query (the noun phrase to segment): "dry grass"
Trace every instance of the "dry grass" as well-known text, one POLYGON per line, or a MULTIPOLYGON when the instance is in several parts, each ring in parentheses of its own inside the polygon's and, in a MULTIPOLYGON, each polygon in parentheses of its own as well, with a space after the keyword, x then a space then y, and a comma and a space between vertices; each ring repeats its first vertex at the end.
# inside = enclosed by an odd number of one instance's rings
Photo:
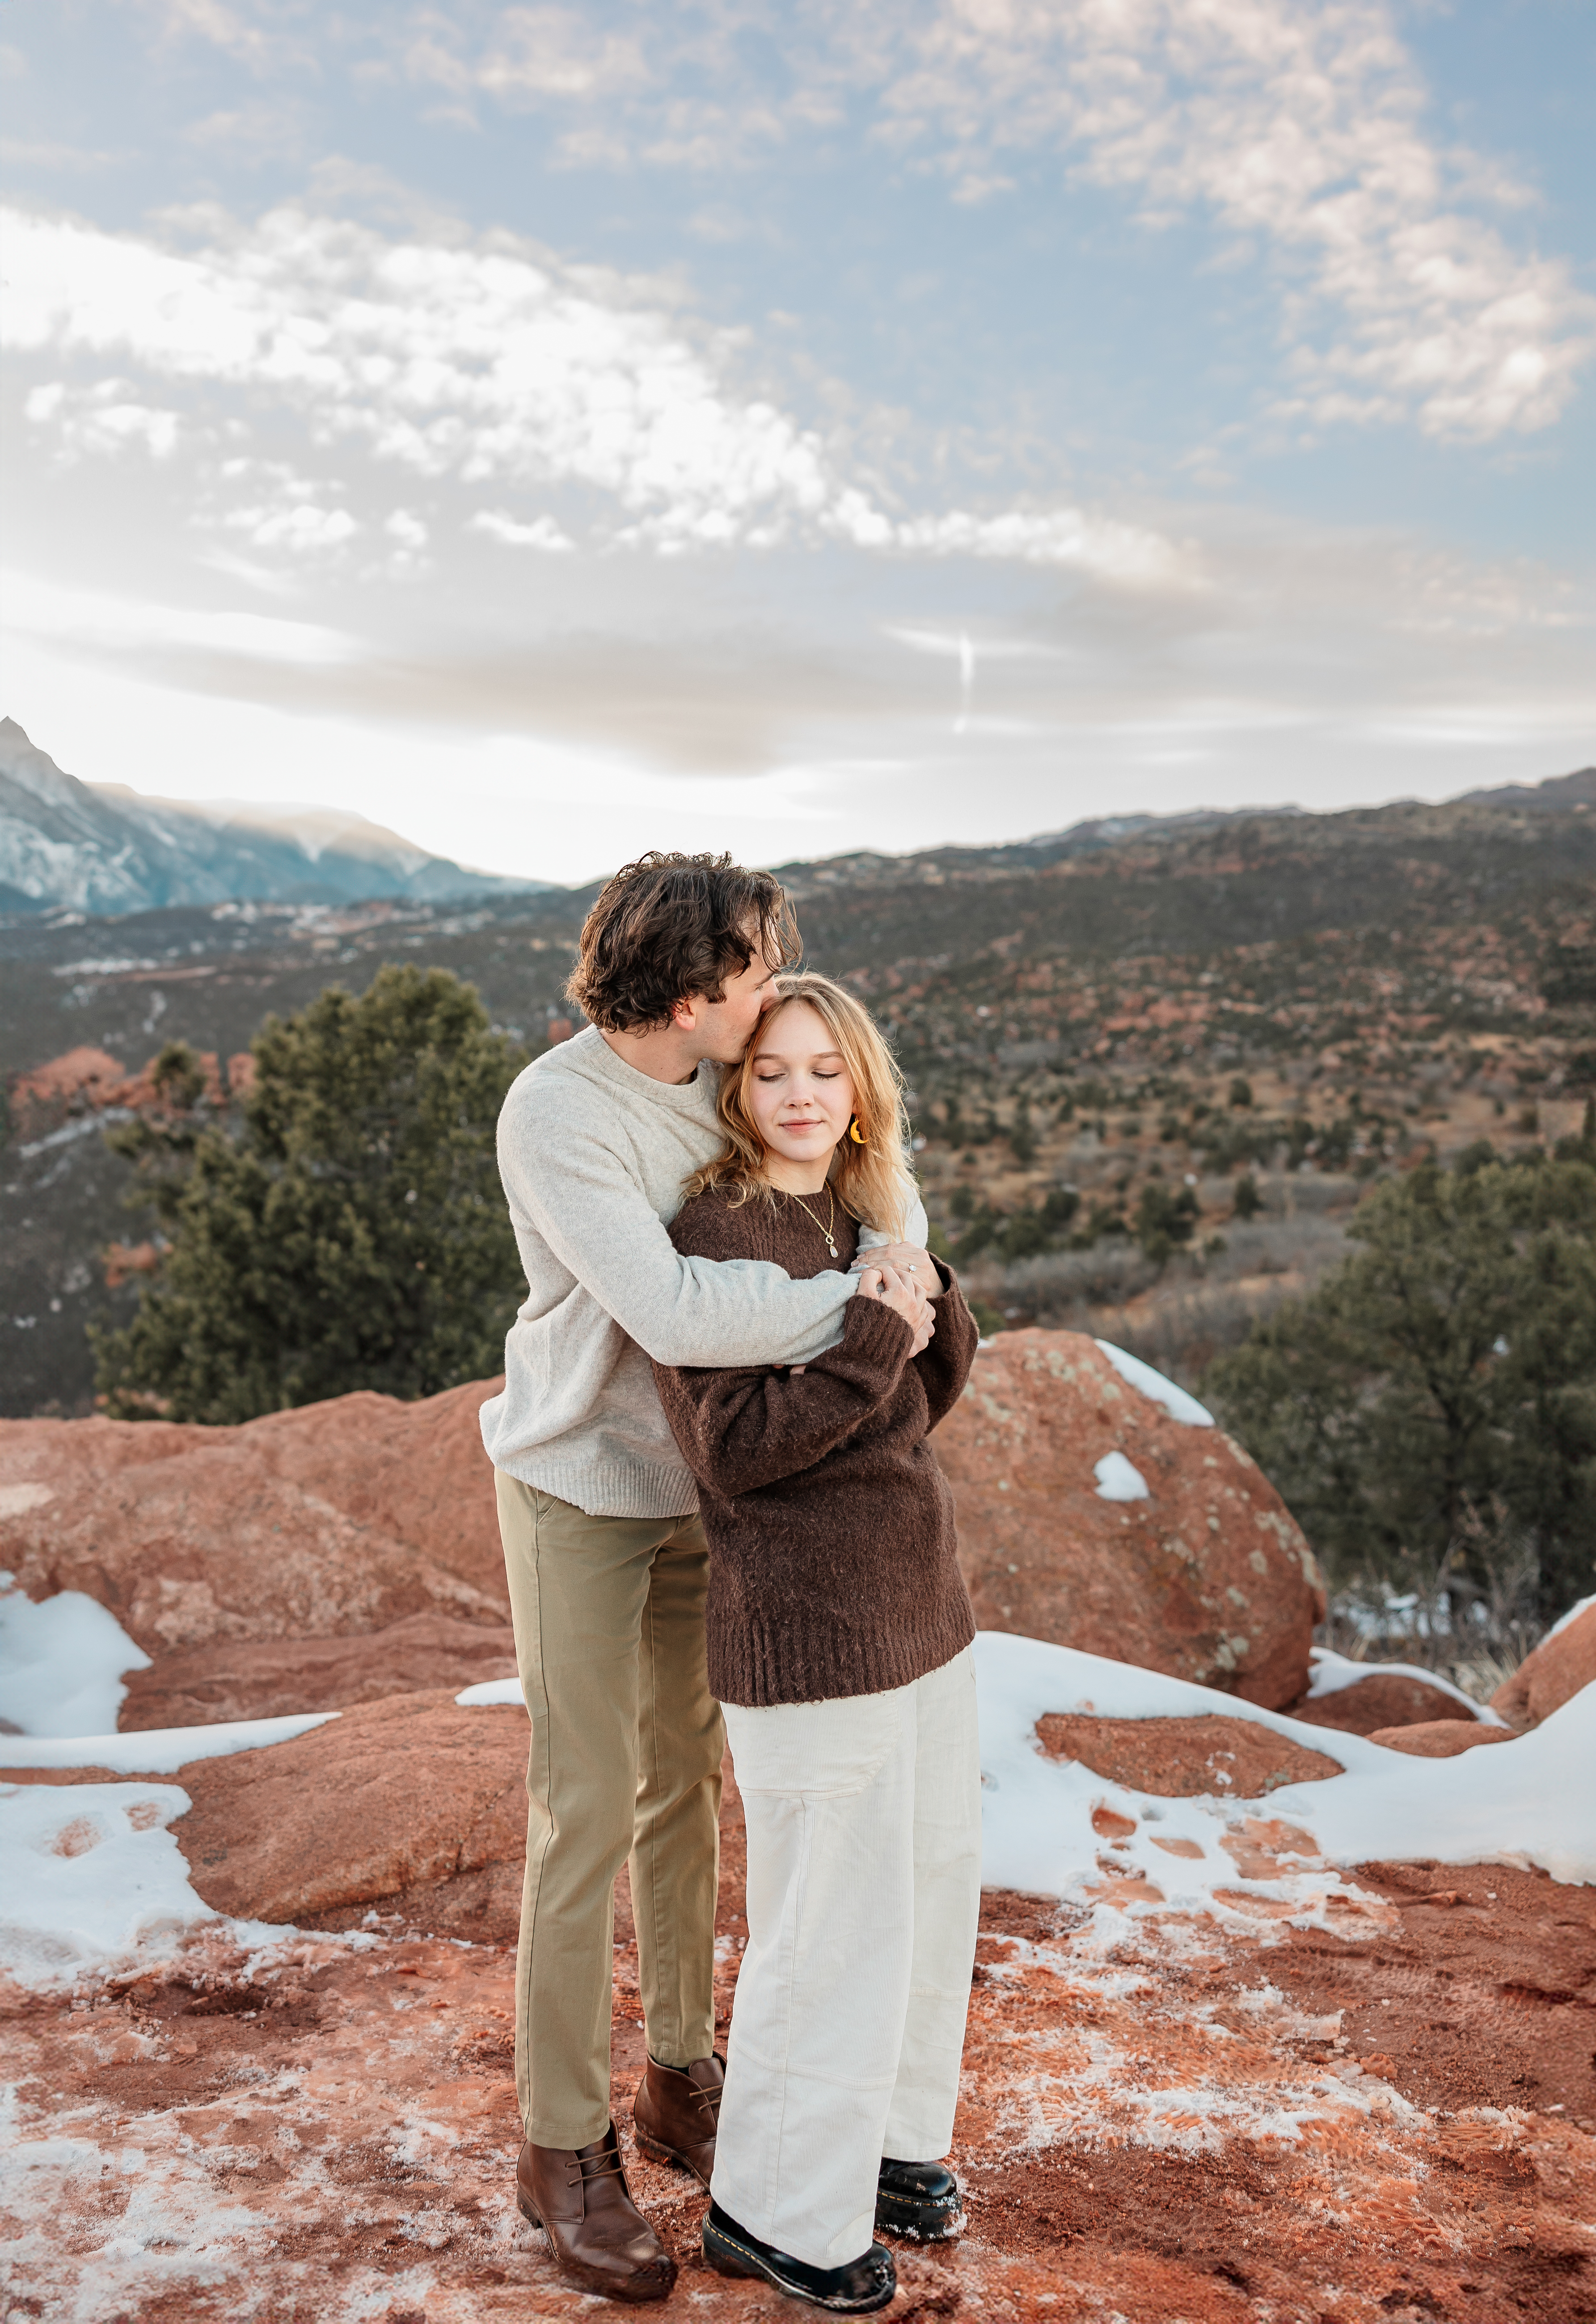
POLYGON ((1080 1331, 1114 1342, 1192 1390, 1214 1356, 1242 1342, 1255 1322, 1274 1313, 1284 1301, 1310 1290, 1347 1254, 1344 1221, 1313 1211, 1272 1214, 1268 1209, 1250 1222, 1232 1222, 1223 1231, 1223 1250, 1181 1254, 1160 1269, 1127 1239, 1106 1240, 1087 1251, 1060 1251, 1012 1263, 978 1262, 966 1272, 966 1290, 1014 1323, 1080 1331))

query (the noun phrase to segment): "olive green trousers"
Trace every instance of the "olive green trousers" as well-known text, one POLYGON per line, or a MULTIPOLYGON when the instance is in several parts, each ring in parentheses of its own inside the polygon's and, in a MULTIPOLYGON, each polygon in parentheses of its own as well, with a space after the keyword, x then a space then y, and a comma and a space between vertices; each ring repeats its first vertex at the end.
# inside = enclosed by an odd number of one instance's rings
POLYGON ((680 2068, 714 2052, 714 1939, 724 1727, 706 1679, 703 1626, 709 1551, 698 1517, 643 1520, 595 1517, 500 1471, 496 1488, 521 1686, 531 1726, 528 1774, 528 1839, 516 1982, 516 2088, 527 2138, 540 2145, 574 2149, 602 2136, 609 2122, 614 1879, 628 1858, 649 2052, 665 2065, 680 2068))

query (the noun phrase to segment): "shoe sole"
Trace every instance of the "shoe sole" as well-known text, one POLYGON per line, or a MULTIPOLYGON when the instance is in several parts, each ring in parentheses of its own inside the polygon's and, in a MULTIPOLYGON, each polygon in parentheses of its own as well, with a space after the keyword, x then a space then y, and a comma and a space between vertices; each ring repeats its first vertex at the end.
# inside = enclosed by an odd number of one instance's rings
POLYGON ((782 2274, 749 2246, 730 2237, 706 2219, 702 2231, 703 2256, 708 2267, 723 2276, 762 2280, 785 2295, 829 2312, 853 2315, 876 2312, 889 2306, 896 2296, 898 2287, 895 2279, 881 2295, 859 2301, 822 2297, 782 2274))
POLYGON ((633 2120, 633 2136, 639 2151, 651 2160, 686 2171, 707 2191, 710 2183, 686 2154, 671 2148, 641 2129, 633 2120))
POLYGON ((678 2272, 673 2262, 666 2261, 669 2273, 661 2281, 656 2278, 657 2287, 635 2288, 573 2264, 562 2256, 555 2238, 529 2200, 518 2189, 517 2204, 521 2216, 546 2236, 554 2264, 565 2280, 583 2290, 616 2301, 641 2304, 660 2301, 669 2297, 675 2285, 678 2272))

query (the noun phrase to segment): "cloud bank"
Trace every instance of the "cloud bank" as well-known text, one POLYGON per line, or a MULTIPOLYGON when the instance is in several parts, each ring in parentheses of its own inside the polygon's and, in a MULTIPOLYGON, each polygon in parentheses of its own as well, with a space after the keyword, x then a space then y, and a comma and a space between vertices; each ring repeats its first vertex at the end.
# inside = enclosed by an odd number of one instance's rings
POLYGON ((1438 143, 1427 124, 1428 94, 1383 0, 783 0, 781 6, 724 3, 701 8, 511 8, 412 19, 387 40, 392 68, 466 104, 480 99, 557 115, 567 163, 725 172, 840 128, 862 106, 870 134, 948 181, 957 200, 980 203, 1015 190, 1016 171, 1053 156, 1067 180, 1123 196, 1151 231, 1193 218, 1218 227, 1238 252, 1262 257, 1275 281, 1282 375, 1269 403, 1277 420, 1315 427, 1410 423, 1435 438, 1480 441, 1545 429, 1564 411, 1591 347, 1596 309, 1561 257, 1545 257, 1492 221, 1532 208, 1534 197, 1487 158, 1438 143))
MULTIPOLYGON (((665 553, 826 540, 929 558, 970 556, 1074 567, 1129 587, 1191 586, 1196 578, 1186 553, 1158 534, 1077 509, 893 514, 846 471, 838 450, 768 399, 739 393, 732 383, 746 359, 740 335, 694 327, 641 283, 595 268, 572 268, 502 232, 420 241, 290 206, 247 224, 214 212, 185 220, 189 247, 16 210, 0 216, 12 284, 4 341, 16 355, 115 366, 98 380, 44 380, 27 395, 25 417, 63 455, 170 454, 186 434, 207 455, 208 490, 225 507, 219 520, 260 548, 318 552, 354 542, 360 523, 289 467, 221 447, 248 441, 267 416, 293 418, 309 446, 466 491, 583 492, 594 542, 665 553), (188 408, 142 399, 123 374, 129 367, 191 392, 188 408)), ((550 551, 570 544, 569 516, 483 504, 468 521, 502 543, 550 551)))

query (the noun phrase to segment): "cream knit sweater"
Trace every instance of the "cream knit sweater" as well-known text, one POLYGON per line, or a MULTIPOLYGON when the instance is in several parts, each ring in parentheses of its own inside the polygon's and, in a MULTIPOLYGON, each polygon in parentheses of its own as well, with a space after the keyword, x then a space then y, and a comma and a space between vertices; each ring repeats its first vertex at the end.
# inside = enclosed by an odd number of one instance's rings
MULTIPOLYGON (((853 1279, 829 1272, 800 1283, 762 1260, 713 1261, 678 1254, 666 1230, 682 1204, 683 1181, 721 1149, 715 1107, 721 1068, 706 1060, 687 1084, 660 1084, 628 1065, 592 1027, 534 1061, 510 1088, 497 1126, 499 1167, 530 1293, 506 1338, 506 1387, 481 1410, 483 1442, 496 1467, 595 1516, 654 1518, 687 1515, 697 1507, 697 1487, 663 1417, 650 1359, 672 1366, 745 1366, 804 1362, 838 1342, 853 1279)), ((925 1240, 925 1215, 917 1201, 906 1226, 909 1240, 925 1240)), ((863 1230, 861 1248, 889 1239, 863 1230)))

